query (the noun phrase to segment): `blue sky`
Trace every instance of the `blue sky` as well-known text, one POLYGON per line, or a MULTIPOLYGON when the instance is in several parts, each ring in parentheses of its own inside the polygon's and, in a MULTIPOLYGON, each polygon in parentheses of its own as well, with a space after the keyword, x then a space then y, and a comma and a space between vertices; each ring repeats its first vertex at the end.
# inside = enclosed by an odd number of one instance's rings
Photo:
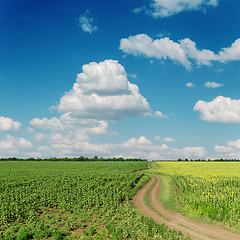
POLYGON ((106 1, 77 1, 71 0, 47 1, 37 0, 33 1, 1 0, 0 5, 0 111, 0 157, 70 157, 75 156, 132 157, 152 159, 203 158, 240 158, 240 101, 239 97, 240 81, 240 19, 239 14, 240 2, 227 0, 191 0, 106 1))

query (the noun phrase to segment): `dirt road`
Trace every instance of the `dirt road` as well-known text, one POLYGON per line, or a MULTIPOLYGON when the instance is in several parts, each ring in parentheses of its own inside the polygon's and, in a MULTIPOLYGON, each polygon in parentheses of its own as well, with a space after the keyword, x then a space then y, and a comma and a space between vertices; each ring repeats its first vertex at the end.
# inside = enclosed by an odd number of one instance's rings
POLYGON ((153 188, 150 191, 149 196, 149 200, 152 206, 161 216, 160 216, 154 211, 147 207, 144 200, 144 196, 146 195, 147 191, 153 183, 155 178, 152 176, 148 183, 134 196, 133 201, 136 207, 145 215, 151 218, 159 223, 163 223, 169 227, 182 232, 184 234, 186 234, 196 239, 203 240, 217 239, 228 240, 240 240, 240 235, 230 232, 224 230, 219 227, 201 223, 194 222, 194 221, 181 214, 165 209, 159 200, 159 194, 161 190, 161 180, 157 176, 157 181, 153 188))

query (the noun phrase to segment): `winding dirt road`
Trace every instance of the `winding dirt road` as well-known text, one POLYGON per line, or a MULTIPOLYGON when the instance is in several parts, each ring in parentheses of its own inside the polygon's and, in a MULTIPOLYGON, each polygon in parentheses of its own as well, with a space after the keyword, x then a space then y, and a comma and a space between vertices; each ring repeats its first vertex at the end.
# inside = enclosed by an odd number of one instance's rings
POLYGON ((151 218, 157 222, 163 224, 167 225, 167 226, 183 233, 192 237, 196 239, 203 240, 217 239, 226 240, 240 240, 240 235, 224 230, 219 227, 201 223, 194 222, 194 221, 179 213, 175 212, 165 209, 159 200, 159 194, 161 190, 161 180, 157 176, 157 181, 153 188, 150 191, 149 196, 149 200, 152 206, 158 213, 157 213, 145 205, 144 197, 149 189, 153 183, 155 178, 152 176, 148 183, 141 189, 138 192, 134 197, 133 200, 134 205, 145 215, 151 218))

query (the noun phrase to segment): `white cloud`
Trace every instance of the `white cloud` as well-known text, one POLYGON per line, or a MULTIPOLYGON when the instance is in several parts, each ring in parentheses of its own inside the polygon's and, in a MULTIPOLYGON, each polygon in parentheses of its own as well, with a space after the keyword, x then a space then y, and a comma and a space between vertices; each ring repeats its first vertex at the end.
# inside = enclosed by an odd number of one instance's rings
MULTIPOLYGON (((40 133, 35 133, 35 139, 38 141, 45 141, 45 140, 50 144, 54 145, 55 144, 60 145, 58 144, 69 145, 75 145, 78 143, 86 142, 89 141, 89 134, 99 135, 104 134, 116 134, 108 128, 108 123, 104 121, 100 121, 92 119, 75 119, 71 118, 68 114, 63 114, 60 118, 59 120, 62 127, 58 129, 58 126, 52 125, 48 134, 39 132, 40 133)), ((38 128, 46 129, 44 125, 40 127, 38 124, 38 128)))
POLYGON ((9 140, 4 140, 0 141, 0 151, 3 150, 13 150, 14 149, 13 142, 9 140))
POLYGON ((196 45, 197 44, 188 38, 184 38, 186 39, 179 40, 181 49, 183 49, 183 50, 186 55, 188 59, 191 59, 195 61, 198 66, 203 65, 211 65, 211 62, 209 61, 218 60, 218 56, 214 54, 214 52, 205 49, 201 50, 198 50, 196 46, 196 45))
POLYGON ((130 146, 130 148, 135 147, 139 147, 139 146, 143 147, 148 146, 152 144, 151 141, 146 138, 147 137, 142 136, 140 137, 138 138, 140 139, 132 138, 127 141, 123 143, 122 142, 122 146, 129 148, 130 146))
POLYGON ((231 151, 233 152, 224 153, 216 152, 218 153, 208 158, 215 159, 221 159, 219 158, 226 159, 240 159, 240 152, 236 151, 231 151))
MULTIPOLYGON (((33 127, 45 130, 51 130, 47 133, 39 132, 35 134, 36 141, 47 141, 50 147, 49 153, 59 156, 64 153, 69 155, 73 155, 82 151, 83 154, 88 152, 86 149, 93 147, 89 141, 89 135, 116 134, 109 129, 109 121, 112 123, 125 117, 143 117, 152 116, 148 102, 140 93, 137 85, 131 84, 128 80, 124 67, 114 60, 106 60, 103 62, 97 63, 93 62, 82 67, 82 73, 78 74, 72 89, 68 92, 60 99, 60 103, 56 106, 51 108, 63 113, 58 117, 54 117, 50 119, 46 118, 34 118, 29 122, 33 127), (54 151, 59 148, 59 152, 54 151)), ((40 152, 44 156, 47 152, 46 148, 40 149, 36 152, 40 152)), ((99 145, 105 149, 105 146, 99 145)), ((98 145, 95 149, 99 149, 98 145)), ((138 140, 143 142, 143 139, 138 140)))
POLYGON ((84 14, 80 15, 79 20, 79 24, 84 32, 87 32, 91 34, 93 32, 97 30, 97 26, 93 26, 93 22, 94 20, 90 15, 90 11, 88 10, 86 10, 84 14))
POLYGON ((64 128, 65 129, 80 129, 84 132, 90 134, 106 134, 110 133, 110 131, 108 127, 108 123, 106 121, 93 119, 82 119, 77 117, 75 118, 71 116, 71 112, 67 112, 69 113, 62 114, 60 118, 60 121, 64 128))
POLYGON ((146 99, 139 93, 139 89, 137 85, 129 83, 124 67, 114 60, 106 60, 103 62, 98 63, 94 62, 84 65, 82 69, 82 73, 78 74, 76 82, 71 90, 64 95, 60 100, 59 105, 55 107, 59 112, 68 113, 74 118, 82 118, 104 120, 118 120, 126 116, 133 117, 145 117, 151 115, 149 105, 146 99))
POLYGON ((155 117, 162 118, 168 118, 168 116, 167 115, 162 113, 163 112, 158 111, 157 110, 154 114, 155 117))
POLYGON ((12 119, 3 117, 2 115, 0 118, 0 131, 16 131, 20 129, 21 125, 21 123, 17 121, 13 121, 12 119))
POLYGON ((43 133, 35 133, 34 136, 37 141, 41 141, 48 138, 48 135, 47 135, 43 133))
POLYGON ((215 152, 220 153, 228 153, 233 151, 233 148, 231 147, 229 147, 216 145, 214 146, 215 152))
POLYGON ((120 48, 123 52, 127 54, 131 54, 137 56, 144 56, 148 58, 156 58, 162 60, 170 59, 174 62, 184 66, 187 70, 191 70, 194 63, 198 67, 205 65, 210 66, 214 62, 220 62, 224 63, 228 61, 236 60, 240 60, 240 39, 238 39, 228 48, 224 48, 217 54, 210 50, 205 49, 201 50, 197 49, 196 43, 188 38, 183 39, 175 42, 166 37, 154 40, 145 34, 139 34, 134 36, 130 36, 127 38, 121 39, 120 44, 120 48))
POLYGON ((151 0, 148 4, 142 7, 138 8, 134 10, 135 13, 139 13, 143 11, 155 18, 159 18, 168 17, 173 15, 178 14, 181 12, 194 10, 198 11, 202 11, 206 9, 208 7, 214 7, 218 6, 218 0, 151 0))
POLYGON ((176 140, 170 137, 162 138, 159 136, 155 136, 155 140, 158 141, 163 140, 161 141, 170 142, 175 142, 176 140))
POLYGON ((235 140, 237 141, 229 141, 227 142, 227 146, 223 146, 215 145, 214 149, 217 154, 216 155, 214 158, 217 159, 221 158, 226 159, 240 159, 240 139, 235 140))
POLYGON ((194 84, 192 82, 188 82, 187 84, 186 82, 186 87, 190 87, 188 88, 194 87, 194 84))
POLYGON ((206 82, 204 86, 210 88, 217 88, 223 86, 223 84, 220 84, 213 81, 214 82, 208 82, 210 81, 206 82))
POLYGON ((98 135, 103 134, 107 134, 108 130, 108 123, 105 121, 99 121, 99 125, 95 127, 91 128, 89 128, 89 134, 94 134, 98 135))
POLYGON ((204 147, 186 147, 180 150, 178 149, 175 150, 177 154, 181 156, 181 155, 183 156, 179 158, 192 158, 194 159, 199 158, 203 158, 205 157, 207 152, 206 151, 204 147))
POLYGON ((190 70, 191 66, 191 64, 187 58, 187 57, 183 49, 181 49, 180 44, 175 42, 174 42, 167 37, 162 38, 154 40, 147 35, 145 34, 140 34, 135 36, 131 36, 128 38, 121 39, 120 44, 120 48, 123 52, 128 54, 132 54, 136 56, 141 55, 151 58, 155 58, 162 59, 166 60, 168 58, 175 62, 182 64, 186 69, 190 70))
POLYGON ((159 136, 155 136, 155 140, 158 141, 162 140, 161 139, 161 137, 159 136))
POLYGON ((207 102, 200 100, 196 103, 193 109, 200 112, 200 116, 202 120, 211 122, 228 123, 240 123, 240 100, 232 99, 228 97, 218 96, 213 101, 209 102, 207 102))
POLYGON ((220 61, 224 61, 223 62, 231 60, 239 60, 240 58, 240 38, 236 40, 234 41, 236 42, 232 43, 231 47, 221 49, 223 50, 219 52, 219 55, 220 61))
POLYGON ((37 128, 41 128, 45 130, 48 129, 57 128, 61 128, 63 127, 59 119, 55 117, 53 117, 53 118, 49 120, 50 119, 45 118, 41 119, 37 118, 32 119, 30 122, 31 125, 37 128))
POLYGON ((34 132, 34 129, 30 127, 28 127, 27 130, 32 133, 34 132))
POLYGON ((32 148, 33 146, 31 142, 23 138, 14 137, 10 135, 7 135, 6 138, 9 143, 11 143, 12 146, 16 148, 32 148))
POLYGON ((182 149, 174 148, 170 148, 167 144, 158 145, 154 145, 150 140, 143 136, 137 138, 132 138, 124 142, 115 144, 109 143, 102 144, 98 143, 91 143, 84 141, 74 141, 67 143, 54 143, 49 146, 44 146, 38 147, 38 151, 44 156, 55 156, 60 157, 67 156, 69 157, 82 155, 87 156, 91 156, 95 155, 105 157, 110 157, 139 158, 143 158, 151 160, 154 159, 167 159, 190 158, 204 158, 206 155, 206 150, 202 147, 187 147, 182 149))
POLYGON ((175 142, 176 140, 170 137, 166 137, 164 140, 164 141, 169 142, 175 142))
MULTIPOLYGON (((84 133, 91 134, 106 134, 111 133, 108 127, 108 123, 105 121, 98 120, 92 119, 83 119, 75 118, 71 117, 70 113, 64 113, 66 114, 62 114, 59 118, 54 117, 50 119, 44 118, 43 119, 35 118, 34 119, 30 121, 30 124, 37 128, 40 128, 44 130, 48 129, 54 132, 54 133, 58 132, 62 132, 72 130, 74 130, 77 134, 79 130, 80 131, 84 133)), ((43 133, 36 133, 35 136, 36 140, 40 141, 46 138, 43 133)))
POLYGON ((0 143, 0 153, 2 157, 12 157, 18 154, 19 154, 19 152, 18 150, 24 149, 28 149, 33 148, 33 147, 32 143, 24 138, 13 137, 13 136, 7 134, 5 140, 1 140, 0 143))
POLYGON ((41 158, 42 157, 41 153, 37 152, 28 152, 24 154, 24 157, 29 158, 41 158))
POLYGON ((238 149, 240 149, 240 139, 239 139, 235 141, 228 141, 227 145, 228 143, 228 146, 234 147, 238 149))

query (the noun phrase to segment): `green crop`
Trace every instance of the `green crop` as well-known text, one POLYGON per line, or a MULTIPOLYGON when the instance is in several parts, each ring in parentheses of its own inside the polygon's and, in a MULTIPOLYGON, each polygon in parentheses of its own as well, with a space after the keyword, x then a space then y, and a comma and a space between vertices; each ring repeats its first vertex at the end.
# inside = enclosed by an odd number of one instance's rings
POLYGON ((0 164, 0 239, 91 239, 124 239, 128 238, 133 239, 186 239, 183 235, 162 225, 155 223, 153 220, 143 216, 133 205, 130 200, 137 190, 147 182, 149 177, 137 171, 147 168, 147 161, 131 162, 66 162, 49 162, 13 161, 15 162, 2 161, 0 164))

